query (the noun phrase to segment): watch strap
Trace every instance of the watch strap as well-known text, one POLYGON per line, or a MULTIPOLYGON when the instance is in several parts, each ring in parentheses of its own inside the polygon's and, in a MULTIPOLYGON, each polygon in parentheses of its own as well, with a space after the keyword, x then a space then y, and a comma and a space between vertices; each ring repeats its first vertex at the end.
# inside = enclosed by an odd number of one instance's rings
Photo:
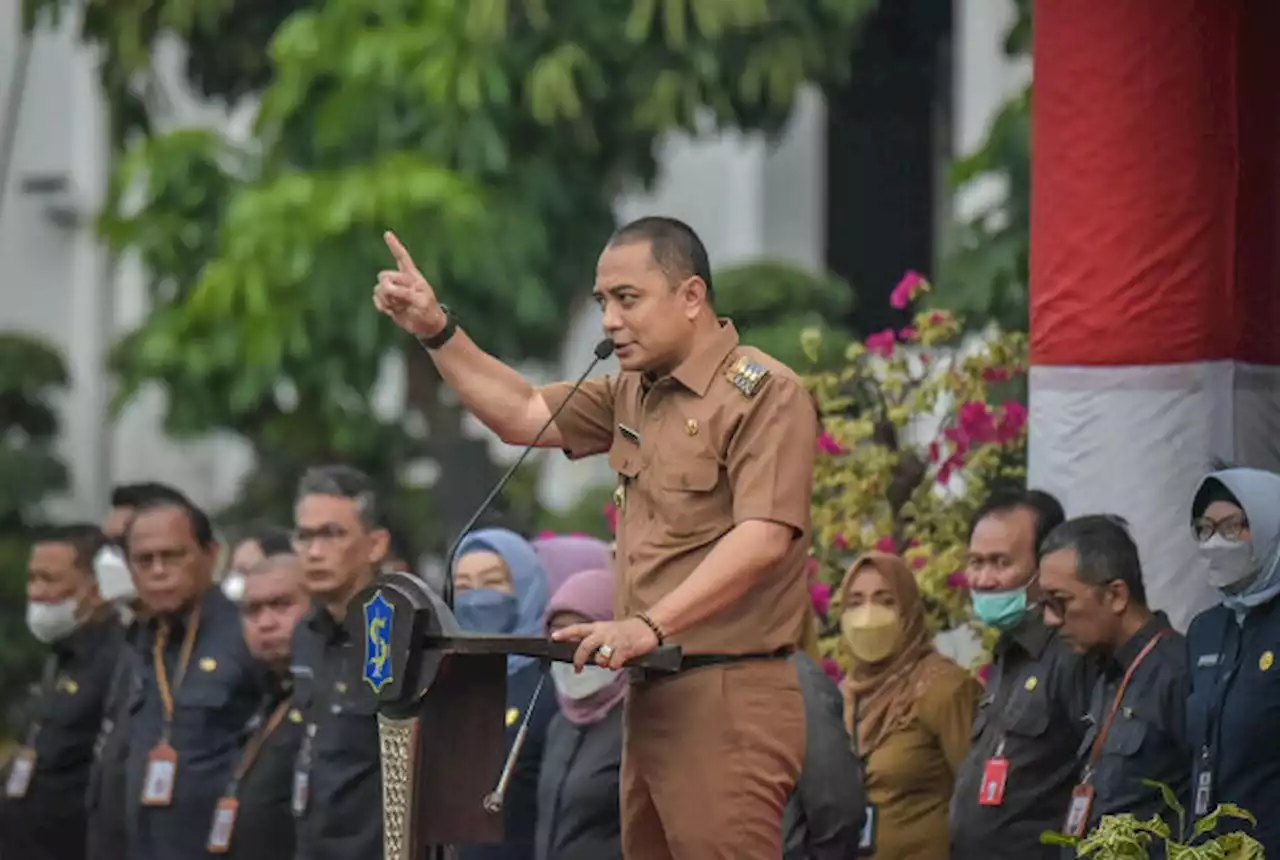
POLYGON ((457 318, 447 305, 441 304, 440 308, 445 317, 445 324, 439 332, 429 337, 417 337, 419 343, 428 350, 437 350, 444 346, 454 335, 458 328, 457 318))

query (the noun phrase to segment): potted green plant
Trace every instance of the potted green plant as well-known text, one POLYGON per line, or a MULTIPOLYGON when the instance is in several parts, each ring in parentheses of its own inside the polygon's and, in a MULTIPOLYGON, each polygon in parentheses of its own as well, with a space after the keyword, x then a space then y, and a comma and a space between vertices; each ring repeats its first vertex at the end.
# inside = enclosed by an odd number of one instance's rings
POLYGON ((1155 855, 1171 860, 1265 860, 1264 846, 1248 833, 1238 831, 1212 835, 1223 819, 1238 819, 1256 826, 1256 819, 1250 812, 1230 803, 1220 804, 1206 815, 1195 821, 1186 842, 1179 841, 1180 834, 1186 833, 1186 811, 1170 787, 1159 782, 1144 780, 1144 784, 1159 790, 1168 809, 1174 813, 1178 825, 1175 831, 1159 814, 1144 821, 1131 814, 1104 815, 1097 826, 1083 837, 1073 837, 1055 832, 1042 833, 1042 843, 1075 847, 1076 857, 1097 860, 1151 860, 1153 846, 1162 849, 1155 855))

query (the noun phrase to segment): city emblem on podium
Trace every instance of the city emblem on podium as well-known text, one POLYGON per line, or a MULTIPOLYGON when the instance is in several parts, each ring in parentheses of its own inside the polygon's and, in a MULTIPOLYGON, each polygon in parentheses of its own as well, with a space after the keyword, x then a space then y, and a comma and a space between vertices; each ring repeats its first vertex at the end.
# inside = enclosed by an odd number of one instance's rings
POLYGON ((375 694, 380 693, 383 687, 393 681, 393 668, 390 658, 392 627, 394 616, 394 608, 379 589, 364 605, 365 641, 365 658, 363 676, 375 694))

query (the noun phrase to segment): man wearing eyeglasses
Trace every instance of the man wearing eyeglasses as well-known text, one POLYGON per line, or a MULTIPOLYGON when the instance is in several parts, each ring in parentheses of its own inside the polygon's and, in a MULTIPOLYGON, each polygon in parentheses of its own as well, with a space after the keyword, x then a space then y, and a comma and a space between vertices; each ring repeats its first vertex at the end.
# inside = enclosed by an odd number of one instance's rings
POLYGON ((389 536, 382 526, 373 485, 365 474, 343 465, 311 469, 300 481, 295 508, 294 545, 314 607, 295 631, 293 645, 294 701, 304 717, 306 728, 294 775, 292 806, 297 822, 297 860, 346 860, 382 856, 382 787, 376 701, 368 684, 351 682, 363 657, 343 626, 349 601, 372 582, 387 553, 389 536))
POLYGON ((1095 673, 1090 660, 1072 652, 1054 630, 1046 625, 1039 604, 1038 553, 1047 534, 1065 519, 1060 503, 1047 493, 1016 489, 992 495, 972 520, 966 571, 976 617, 1001 633, 993 651, 992 673, 974 719, 971 749, 956 774, 950 813, 951 860, 1056 860, 1061 849, 1040 844, 1040 834, 1062 828, 1063 814, 1078 776, 1077 751, 1082 739, 1095 673))
MULTIPOLYGON (((1131 813, 1143 820, 1170 814, 1158 789, 1145 782, 1152 779, 1171 788, 1186 807, 1190 774, 1187 765, 1191 753, 1186 730, 1185 705, 1189 691, 1186 644, 1163 613, 1148 609, 1138 550, 1122 519, 1106 515, 1091 515, 1070 520, 1051 531, 1040 552, 1040 584, 1045 621, 1077 653, 1091 655, 1100 662, 1101 672, 1092 692, 1084 741, 1080 748, 1081 774, 1064 814, 1061 833, 1080 838, 1097 825, 1103 815, 1131 813)), ((1176 830, 1178 821, 1166 819, 1176 830)))

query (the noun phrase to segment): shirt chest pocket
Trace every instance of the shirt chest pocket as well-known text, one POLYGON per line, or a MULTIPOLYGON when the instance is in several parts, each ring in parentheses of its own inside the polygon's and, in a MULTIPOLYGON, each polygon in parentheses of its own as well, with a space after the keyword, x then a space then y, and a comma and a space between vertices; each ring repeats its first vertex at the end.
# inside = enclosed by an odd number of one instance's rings
POLYGON ((1004 716, 1004 730, 1007 735, 1030 739, 1041 738, 1049 728, 1050 716, 1049 704, 1046 697, 1040 691, 1023 693, 1014 697, 1007 705, 1004 716))
POLYGON ((682 455, 677 451, 661 454, 657 464, 657 483, 660 495, 660 512, 671 536, 684 539, 709 534, 719 535, 732 523, 732 497, 718 460, 708 453, 682 455))
POLYGON ((235 707, 234 679, 220 671, 206 672, 198 670, 186 677, 174 696, 175 708, 174 724, 175 732, 181 731, 197 747, 205 745, 216 746, 225 741, 227 736, 236 735, 243 729, 248 713, 245 708, 235 707))

